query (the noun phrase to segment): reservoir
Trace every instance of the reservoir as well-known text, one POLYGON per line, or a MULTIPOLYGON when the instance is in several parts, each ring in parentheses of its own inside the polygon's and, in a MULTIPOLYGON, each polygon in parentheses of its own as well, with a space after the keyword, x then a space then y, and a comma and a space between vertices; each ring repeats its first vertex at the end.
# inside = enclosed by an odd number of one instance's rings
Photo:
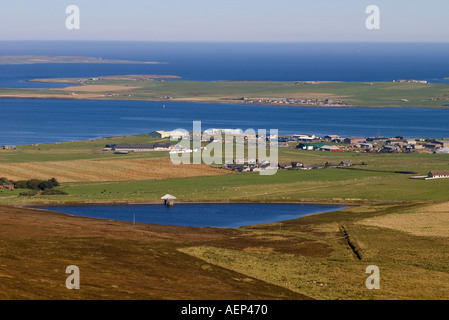
POLYGON ((324 205, 296 204, 263 204, 259 203, 231 204, 177 204, 171 208, 164 205, 124 205, 102 206, 97 205, 91 206, 64 206, 38 207, 38 209, 42 209, 65 213, 76 216, 133 222, 142 223, 196 227, 211 227, 234 228, 250 225, 269 223, 294 219, 308 215, 341 210, 346 208, 342 206, 324 205))

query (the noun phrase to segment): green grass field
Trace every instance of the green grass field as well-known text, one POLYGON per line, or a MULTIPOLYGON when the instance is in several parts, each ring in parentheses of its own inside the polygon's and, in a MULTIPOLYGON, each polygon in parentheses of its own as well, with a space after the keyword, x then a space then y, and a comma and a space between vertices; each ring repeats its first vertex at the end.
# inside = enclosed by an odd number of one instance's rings
MULTIPOLYGON (((0 163, 9 163, 37 161, 64 161, 86 159, 118 159, 123 158, 123 155, 116 155, 112 152, 105 152, 101 150, 108 144, 152 144, 160 142, 168 142, 167 139, 161 139, 149 138, 147 134, 122 137, 114 137, 84 141, 63 142, 50 144, 28 145, 19 146, 16 150, 0 150, 0 163)), ((152 158, 164 157, 168 154, 159 152, 147 152, 143 153, 137 153, 125 155, 127 159, 152 158)))
MULTIPOLYGON (((49 202, 79 202, 88 201, 111 202, 138 201, 158 201, 162 195, 169 193, 184 201, 309 201, 332 202, 399 201, 428 201, 449 200, 447 192, 449 185, 449 179, 427 180, 412 180, 409 176, 424 175, 433 170, 446 170, 449 166, 449 154, 379 154, 348 152, 307 151, 291 148, 279 148, 279 162, 300 161, 304 163, 313 163, 324 164, 328 162, 352 161, 353 166, 348 168, 328 168, 308 171, 296 170, 280 170, 273 176, 264 176, 257 173, 237 173, 221 176, 214 176, 153 180, 109 182, 82 182, 64 183, 61 188, 69 195, 26 197, 18 196, 19 191, 0 190, 0 202, 6 203, 49 202)), ((137 135, 88 141, 68 142, 35 146, 18 146, 17 150, 0 150, 0 163, 8 163, 46 161, 68 161, 82 159, 96 159, 104 161, 122 159, 134 159, 169 158, 168 152, 138 152, 125 155, 116 155, 110 151, 101 151, 105 144, 118 143, 152 143, 165 140, 150 139, 147 135, 137 135)))

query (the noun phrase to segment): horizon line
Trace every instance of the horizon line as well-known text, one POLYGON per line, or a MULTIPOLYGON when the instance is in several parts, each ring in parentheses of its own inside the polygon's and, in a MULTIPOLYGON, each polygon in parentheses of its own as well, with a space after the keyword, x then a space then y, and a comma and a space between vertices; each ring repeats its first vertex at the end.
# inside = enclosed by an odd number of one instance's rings
POLYGON ((128 40, 120 39, 116 40, 100 39, 77 39, 73 40, 63 39, 21 39, 17 40, 13 39, 0 39, 0 42, 119 42, 152 43, 200 43, 204 44, 211 43, 236 44, 299 44, 303 43, 314 44, 324 43, 335 44, 342 44, 346 43, 355 44, 449 44, 449 41, 373 41, 366 41, 344 40, 340 41, 336 40, 329 41, 325 40, 322 41, 318 40, 296 41, 263 41, 221 40, 146 40, 128 40))

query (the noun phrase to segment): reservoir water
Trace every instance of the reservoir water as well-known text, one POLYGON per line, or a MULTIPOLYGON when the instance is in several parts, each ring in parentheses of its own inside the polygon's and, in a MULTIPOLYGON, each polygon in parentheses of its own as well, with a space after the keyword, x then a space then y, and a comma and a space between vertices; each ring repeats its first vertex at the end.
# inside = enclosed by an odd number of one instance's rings
POLYGON ((66 213, 71 215, 124 221, 165 225, 187 226, 196 227, 218 227, 235 228, 248 225, 261 224, 289 220, 312 214, 337 211, 345 208, 341 206, 298 204, 262 204, 257 203, 253 204, 177 204, 171 208, 164 205, 125 205, 103 206, 65 206, 39 207, 39 209, 44 209, 53 211, 66 213))

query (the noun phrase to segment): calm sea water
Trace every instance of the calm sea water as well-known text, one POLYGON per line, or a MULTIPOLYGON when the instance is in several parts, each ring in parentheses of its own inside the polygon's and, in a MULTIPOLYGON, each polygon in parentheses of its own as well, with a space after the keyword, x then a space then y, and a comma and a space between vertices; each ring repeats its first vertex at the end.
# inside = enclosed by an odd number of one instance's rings
POLYGON ((337 81, 390 81, 394 79, 415 79, 437 81, 449 76, 449 44, 339 43, 188 43, 81 41, 38 42, 28 41, 0 41, 0 55, 15 55, 20 54, 89 56, 113 59, 167 62, 162 65, 111 65, 97 64, 0 66, 0 86, 20 87, 28 85, 22 80, 39 78, 96 76, 126 74, 171 74, 180 76, 187 80, 211 81, 216 80, 261 80, 284 81, 318 80, 337 81))
POLYGON ((449 137, 449 110, 438 109, 390 108, 380 110, 375 108, 313 108, 209 104, 167 102, 164 109, 161 102, 99 101, 52 100, 22 99, 0 99, 1 120, 0 131, 0 145, 43 143, 63 141, 84 140, 103 137, 149 133, 156 130, 170 130, 182 128, 193 132, 192 122, 198 120, 202 121, 202 129, 215 128, 268 129, 279 129, 281 134, 312 133, 322 136, 329 134, 338 134, 344 136, 394 136, 401 135, 407 137, 431 137, 436 138, 449 137))
POLYGON ((222 227, 233 228, 250 225, 289 220, 312 214, 342 210, 345 207, 337 206, 330 206, 298 204, 177 204, 171 208, 164 205, 130 205, 108 206, 75 206, 53 207, 39 207, 42 209, 66 213, 78 216, 125 221, 134 221, 142 223, 150 223, 155 224, 200 227, 222 227))
MULTIPOLYGON (((40 42, 0 41, 0 55, 68 55, 101 57, 107 59, 116 59, 167 62, 160 65, 106 64, 64 64, 0 65, 0 87, 26 88, 60 87, 64 85, 33 83, 25 81, 36 78, 77 77, 129 74, 168 74, 181 76, 185 80, 213 81, 218 80, 263 80, 286 81, 316 80, 355 81, 389 81, 393 79, 419 79, 437 82, 449 82, 441 78, 449 76, 449 44, 382 44, 354 43, 251 44, 229 43, 157 43, 135 42, 40 42)), ((202 120, 204 129, 212 127, 268 129, 272 128, 279 129, 282 134, 311 133, 319 135, 334 134, 345 136, 391 136, 400 135, 408 137, 449 137, 449 110, 399 109, 361 109, 303 108, 182 103, 166 103, 166 110, 157 102, 71 101, 56 100, 0 99, 0 145, 55 142, 144 133, 156 130, 190 129, 194 120, 202 120)))

